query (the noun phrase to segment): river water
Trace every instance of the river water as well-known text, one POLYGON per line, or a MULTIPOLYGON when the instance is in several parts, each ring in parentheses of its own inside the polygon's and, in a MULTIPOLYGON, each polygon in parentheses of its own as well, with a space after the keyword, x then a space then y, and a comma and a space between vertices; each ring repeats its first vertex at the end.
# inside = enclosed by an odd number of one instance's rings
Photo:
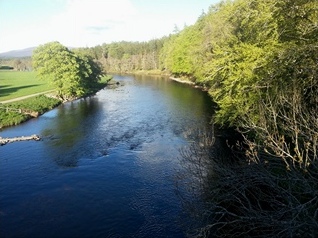
POLYGON ((15 127, 5 129, 0 132, 0 137, 10 137, 37 134, 44 138, 40 141, 17 142, 0 147, 0 237, 184 237, 187 230, 187 223, 191 223, 191 218, 187 215, 176 191, 175 181, 176 173, 181 169, 180 160, 180 149, 192 142, 190 134, 193 129, 209 124, 212 113, 212 104, 207 94, 197 89, 160 77, 138 76, 117 76, 113 79, 121 84, 117 87, 109 87, 102 90, 92 97, 64 104, 37 118, 15 127))

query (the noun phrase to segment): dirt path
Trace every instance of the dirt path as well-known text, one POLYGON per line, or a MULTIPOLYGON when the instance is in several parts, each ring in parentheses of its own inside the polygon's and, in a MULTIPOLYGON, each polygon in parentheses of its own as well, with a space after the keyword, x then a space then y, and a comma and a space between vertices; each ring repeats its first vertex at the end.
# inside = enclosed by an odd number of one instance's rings
POLYGON ((56 90, 50 90, 48 91, 42 92, 33 94, 20 97, 8 100, 2 101, 0 101, 0 103, 5 104, 5 103, 9 103, 21 100, 32 97, 40 95, 49 93, 54 91, 56 90))

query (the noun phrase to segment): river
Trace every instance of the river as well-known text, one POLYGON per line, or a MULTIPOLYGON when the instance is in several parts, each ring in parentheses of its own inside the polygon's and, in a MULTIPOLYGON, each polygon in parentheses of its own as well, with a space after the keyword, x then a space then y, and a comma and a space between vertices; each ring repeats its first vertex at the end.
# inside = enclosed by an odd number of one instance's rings
POLYGON ((29 141, 12 143, 0 147, 0 237, 154 237, 185 237, 187 230, 187 223, 191 223, 191 218, 185 210, 176 191, 175 180, 177 172, 181 169, 180 160, 180 149, 192 142, 191 134, 194 129, 209 124, 213 111, 211 100, 205 92, 161 77, 139 76, 125 76, 115 75, 114 80, 119 82, 118 86, 105 88, 94 96, 63 104, 39 117, 17 126, 4 129, 0 132, 0 137, 10 137, 37 134, 42 137, 42 141, 29 141))

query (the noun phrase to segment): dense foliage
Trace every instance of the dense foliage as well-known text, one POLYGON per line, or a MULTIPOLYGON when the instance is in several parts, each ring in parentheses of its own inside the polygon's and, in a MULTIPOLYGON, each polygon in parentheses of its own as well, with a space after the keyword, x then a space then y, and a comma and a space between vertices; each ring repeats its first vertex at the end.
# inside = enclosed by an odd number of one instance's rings
POLYGON ((290 163, 302 167, 308 166, 313 160, 317 160, 318 123, 314 116, 317 112, 318 72, 318 2, 314 0, 288 0, 284 1, 270 0, 238 0, 234 1, 224 1, 210 8, 209 12, 199 18, 195 25, 186 28, 166 41, 161 53, 164 59, 165 68, 169 69, 174 75, 186 75, 197 83, 207 86, 212 97, 219 107, 215 119, 218 124, 229 126, 235 126, 244 131, 247 139, 252 138, 247 142, 258 146, 257 150, 265 150, 270 154, 283 158, 289 168, 290 163))
POLYGON ((73 98, 83 96, 89 92, 91 87, 95 86, 96 82, 98 82, 103 74, 102 67, 89 56, 79 51, 75 53, 59 43, 60 42, 52 42, 40 46, 34 50, 32 58, 33 67, 39 77, 50 81, 58 90, 58 96, 64 99, 73 98))
POLYGON ((316 237, 318 228, 318 199, 317 195, 318 173, 318 41, 318 2, 314 0, 237 0, 223 2, 210 8, 209 12, 200 18, 194 26, 189 27, 166 43, 163 52, 174 59, 166 63, 173 74, 186 75, 199 84, 208 86, 210 94, 219 107, 215 120, 218 124, 237 127, 244 139, 237 154, 230 162, 215 155, 208 149, 204 152, 202 146, 193 146, 183 156, 187 163, 193 163, 186 168, 200 168, 193 172, 197 185, 198 193, 206 199, 205 208, 202 218, 207 224, 199 229, 196 237, 316 237), (188 48, 177 49, 181 43, 188 48))

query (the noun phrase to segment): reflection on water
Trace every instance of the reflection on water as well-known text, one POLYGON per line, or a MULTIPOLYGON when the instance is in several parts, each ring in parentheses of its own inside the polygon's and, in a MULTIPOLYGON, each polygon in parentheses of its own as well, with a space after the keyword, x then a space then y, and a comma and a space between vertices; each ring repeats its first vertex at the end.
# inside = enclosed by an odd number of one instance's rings
POLYGON ((38 118, 16 127, 3 130, 0 135, 4 137, 23 135, 39 134, 44 139, 39 142, 32 141, 9 144, 0 148, 0 237, 40 237, 44 235, 48 237, 185 237, 186 228, 180 226, 180 221, 187 222, 191 218, 183 213, 181 201, 175 192, 175 181, 176 173, 181 167, 178 159, 181 148, 197 138, 188 136, 193 128, 209 124, 212 113, 212 107, 208 95, 196 89, 161 78, 122 76, 116 76, 115 80, 121 82, 119 87, 102 89, 96 96, 64 104, 38 118))
POLYGON ((77 153, 81 152, 80 143, 87 141, 87 138, 91 136, 89 128, 87 124, 95 115, 99 109, 99 103, 93 98, 85 98, 87 99, 82 99, 75 102, 71 102, 60 106, 56 116, 58 120, 55 119, 50 126, 42 130, 41 133, 47 146, 48 146, 47 151, 57 164, 62 167, 75 167, 79 158, 80 158, 77 153))

